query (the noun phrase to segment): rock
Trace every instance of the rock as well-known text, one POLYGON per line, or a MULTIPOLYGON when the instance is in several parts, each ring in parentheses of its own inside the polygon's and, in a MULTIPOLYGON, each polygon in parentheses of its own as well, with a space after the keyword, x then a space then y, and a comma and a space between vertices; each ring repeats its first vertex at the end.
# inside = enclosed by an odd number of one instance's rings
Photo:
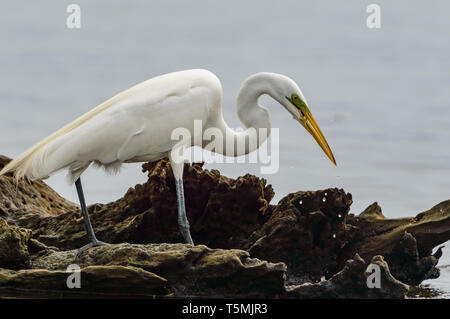
MULTIPOLYGON (((78 261, 83 269, 93 266, 110 266, 135 267, 167 280, 166 287, 169 294, 199 296, 278 296, 293 295, 282 286, 295 287, 309 281, 314 296, 333 294, 315 285, 329 286, 336 291, 351 284, 345 277, 350 274, 361 282, 354 282, 354 287, 362 287, 363 274, 369 263, 378 262, 385 271, 382 277, 395 288, 391 296, 400 297, 394 277, 410 285, 440 275, 436 265, 442 251, 431 254, 434 247, 450 239, 450 201, 444 202, 413 218, 391 219, 384 217, 378 204, 374 203, 358 216, 349 213, 352 196, 341 189, 333 188, 317 191, 297 192, 286 196, 276 205, 269 204, 274 195, 272 187, 263 179, 248 174, 233 180, 223 176, 216 170, 204 170, 201 164, 185 165, 184 178, 187 212, 195 247, 175 243, 183 242, 177 223, 177 209, 174 180, 168 159, 144 164, 143 171, 148 173, 148 182, 130 189, 123 197, 112 203, 92 205, 88 208, 98 239, 118 245, 93 248, 84 253, 78 261), (382 255, 387 264, 382 261, 373 257, 382 255), (328 280, 318 282, 323 277, 328 280)), ((61 272, 73 261, 74 249, 87 243, 83 220, 77 206, 60 197, 43 182, 20 183, 16 191, 11 175, 0 177, 0 216, 8 221, 3 241, 12 240, 12 254, 0 256, 0 267, 17 270, 29 267, 38 270, 61 272)), ((354 298, 359 294, 369 298, 369 292, 355 288, 354 298)), ((389 292, 378 290, 380 296, 387 297, 389 292)), ((309 286, 301 287, 295 291, 306 291, 309 286)), ((0 158, 0 163, 6 163, 8 159, 0 158)))
POLYGON ((432 255, 432 249, 450 239, 450 201, 445 201, 424 212, 419 214, 415 217, 394 219, 385 218, 381 213, 381 208, 376 218, 368 216, 367 210, 373 210, 377 205, 373 204, 365 211, 364 216, 349 215, 345 221, 358 229, 357 234, 349 247, 367 261, 372 259, 376 255, 383 255, 390 266, 392 274, 398 279, 410 285, 416 285, 427 279, 438 278, 439 270, 436 266, 441 254, 432 255))
POLYGON ((168 295, 168 290, 166 286, 167 280, 150 272, 131 266, 122 266, 112 265, 110 266, 88 266, 80 270, 80 289, 74 288, 70 289, 67 284, 68 278, 72 273, 65 270, 56 270, 36 269, 13 271, 4 269, 0 269, 0 288, 13 288, 16 290, 21 290, 29 294, 39 295, 44 290, 67 295, 73 294, 104 293, 115 295, 139 294, 148 295, 168 295))
POLYGON ((137 268, 156 275, 160 278, 167 278, 167 287, 176 296, 254 297, 272 297, 282 294, 284 290, 284 275, 287 267, 282 263, 271 263, 250 257, 246 251, 236 250, 211 249, 203 245, 192 246, 187 244, 160 244, 134 245, 126 244, 109 245, 92 248, 85 252, 74 262, 75 250, 67 251, 48 251, 47 254, 33 259, 32 268, 59 271, 65 270, 68 266, 75 263, 85 270, 94 265, 103 266, 120 266, 137 268))
POLYGON ((391 265, 392 270, 396 275, 397 278, 405 282, 415 285, 419 285, 423 280, 435 278, 439 277, 439 270, 436 266, 440 257, 436 256, 430 256, 420 257, 417 248, 417 240, 409 233, 405 231, 404 235, 398 244, 393 248, 392 252, 385 254, 391 265))
POLYGON ((381 208, 378 204, 377 201, 366 208, 359 216, 360 217, 364 218, 381 219, 385 219, 385 217, 382 213, 382 209, 381 208))
POLYGON ((286 293, 288 297, 293 298, 403 298, 410 287, 397 280, 391 275, 388 265, 382 256, 375 256, 371 261, 370 266, 376 265, 380 275, 379 287, 375 286, 369 286, 368 281, 373 284, 371 277, 374 273, 357 253, 353 259, 346 261, 344 268, 327 280, 316 283, 307 283, 300 285, 291 285, 286 288, 286 293))
POLYGON ((434 288, 430 287, 427 285, 422 285, 418 286, 411 286, 406 295, 407 298, 418 298, 422 299, 427 298, 431 298, 435 299, 440 298, 445 298, 446 292, 439 289, 434 288))
MULTIPOLYGON (((369 296, 371 298, 403 298, 407 292, 410 287, 399 280, 397 280, 391 273, 388 264, 381 255, 377 255, 372 258, 370 265, 377 265, 380 270, 380 288, 375 287, 371 288, 369 296)), ((365 273, 366 283, 369 278, 368 277, 374 274, 374 270, 366 271, 365 273)))
POLYGON ((346 217, 352 202, 351 194, 347 194, 343 190, 335 189, 329 189, 315 192, 297 192, 289 195, 282 199, 274 209, 268 221, 259 229, 251 235, 252 245, 248 248, 252 256, 271 261, 280 260, 287 264, 290 277, 295 282, 318 280, 323 276, 327 277, 341 269, 347 259, 354 255, 354 251, 347 253, 347 245, 355 236, 356 228, 345 224, 346 217))
MULTIPOLYGON (((34 226, 39 219, 38 217, 54 216, 62 214, 72 210, 74 211, 78 209, 76 205, 58 195, 57 193, 42 181, 16 181, 10 173, 0 177, 0 216, 7 220, 11 224, 15 223, 19 220, 19 224, 27 224, 27 219, 30 219, 29 224, 34 226)), ((0 171, 10 160, 9 158, 0 155, 0 171)))
POLYGON ((0 218, 0 267, 14 269, 18 269, 27 267, 30 256, 28 250, 28 242, 31 237, 31 231, 26 229, 14 226, 10 226, 4 219, 0 218))

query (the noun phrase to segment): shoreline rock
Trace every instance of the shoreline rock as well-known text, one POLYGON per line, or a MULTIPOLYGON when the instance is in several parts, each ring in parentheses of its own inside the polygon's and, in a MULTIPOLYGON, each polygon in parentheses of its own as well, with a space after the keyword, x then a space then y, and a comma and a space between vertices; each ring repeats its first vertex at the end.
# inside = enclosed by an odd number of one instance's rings
MULTIPOLYGON (((135 293, 144 293, 148 295, 201 296, 234 297, 254 297, 274 296, 282 293, 284 282, 283 278, 286 268, 283 263, 271 263, 250 257, 247 252, 239 250, 233 250, 211 249, 203 245, 192 246, 187 244, 132 244, 124 243, 95 247, 84 253, 74 262, 74 257, 76 250, 62 251, 57 251, 50 249, 33 258, 30 272, 22 274, 22 278, 33 277, 33 272, 39 272, 45 269, 48 275, 47 288, 56 290, 61 288, 61 271, 67 279, 66 269, 70 265, 76 263, 81 269, 82 282, 88 289, 97 287, 100 292, 116 292, 121 291, 125 293, 129 290, 135 293), (108 280, 108 269, 112 269, 111 280, 121 279, 121 282, 114 283, 108 280), (147 280, 130 279, 133 273, 147 280)), ((2 280, 0 271, 0 286, 10 286, 11 279, 2 280)), ((32 282, 23 280, 18 283, 25 282, 29 288, 36 288, 32 282)))
POLYGON ((321 281, 317 283, 307 283, 299 285, 291 285, 286 288, 287 297, 296 298, 403 298, 409 289, 409 286, 394 278, 390 272, 388 264, 380 255, 376 256, 371 260, 370 265, 377 265, 380 270, 380 288, 374 287, 368 289, 367 282, 372 273, 368 268, 366 263, 357 253, 354 258, 346 261, 344 268, 334 275, 328 280, 321 281))
MULTIPOLYGON (((175 188, 169 162, 164 159, 157 162, 143 164, 143 171, 148 173, 148 182, 130 189, 123 197, 112 203, 90 205, 88 209, 98 238, 115 245, 96 247, 84 252, 77 262, 93 283, 105 282, 99 291, 113 293, 104 267, 113 267, 111 279, 123 272, 123 281, 117 280, 116 290, 124 292, 131 290, 132 276, 143 277, 151 292, 158 291, 158 295, 292 298, 401 298, 406 295, 407 285, 416 285, 426 279, 435 278, 440 274, 436 265, 442 252, 431 255, 432 248, 450 239, 450 201, 444 202, 413 218, 391 219, 384 217, 379 206, 375 202, 358 216, 349 213, 352 195, 336 188, 317 191, 298 192, 287 195, 276 205, 269 204, 275 193, 265 180, 248 174, 236 179, 224 177, 216 170, 204 170, 201 164, 185 165, 184 177, 187 213, 195 246, 185 245, 178 230, 175 188), (380 267, 382 280, 390 289, 369 289, 365 283, 367 266, 375 263, 380 267), (151 267, 163 255, 170 260, 178 260, 151 267), (175 277, 182 274, 186 277, 184 287, 175 277)), ((84 224, 77 206, 61 197, 43 182, 15 182, 10 175, 0 177, 0 268, 0 291, 14 287, 34 287, 30 278, 37 277, 36 283, 47 279, 49 294, 60 286, 51 286, 52 281, 61 279, 76 249, 86 243, 84 224)), ((0 168, 7 163, 8 158, 0 157, 0 168)), ((95 290, 85 290, 94 295, 95 290)))

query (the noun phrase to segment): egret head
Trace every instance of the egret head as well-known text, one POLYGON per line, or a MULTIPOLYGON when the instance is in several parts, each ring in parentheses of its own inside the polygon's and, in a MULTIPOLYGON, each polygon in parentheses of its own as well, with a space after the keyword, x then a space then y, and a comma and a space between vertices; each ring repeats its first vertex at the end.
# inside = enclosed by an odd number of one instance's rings
POLYGON ((301 91, 295 82, 288 78, 286 78, 282 86, 277 89, 282 89, 281 95, 284 97, 277 99, 291 114, 295 120, 296 120, 309 132, 335 166, 336 162, 333 154, 322 132, 316 122, 301 91))
MULTIPOLYGON (((324 136, 316 122, 301 91, 296 82, 286 76, 280 74, 267 72, 261 72, 252 75, 245 80, 237 97, 238 105, 238 115, 243 122, 248 126, 252 126, 254 118, 248 119, 248 108, 239 106, 244 106, 248 103, 253 103, 253 101, 263 94, 267 94, 283 106, 292 116, 298 122, 309 132, 335 166, 336 164, 335 158, 324 136)), ((259 110, 263 109, 268 115, 267 109, 260 106, 259 110)), ((260 111, 257 115, 261 115, 260 111)))

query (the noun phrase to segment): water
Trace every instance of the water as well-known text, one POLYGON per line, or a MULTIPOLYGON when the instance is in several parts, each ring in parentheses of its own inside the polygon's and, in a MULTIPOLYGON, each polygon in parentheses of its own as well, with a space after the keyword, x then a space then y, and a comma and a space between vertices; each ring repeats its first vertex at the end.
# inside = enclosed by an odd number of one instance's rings
MULTIPOLYGON (((235 96, 243 79, 254 72, 269 71, 286 74, 298 82, 337 159, 338 167, 334 168, 308 134, 280 107, 267 98, 260 100, 271 110, 272 126, 280 128, 280 168, 277 174, 265 176, 276 190, 275 202, 288 193, 300 190, 340 187, 353 194, 354 202, 351 212, 358 213, 377 200, 387 217, 397 217, 415 215, 450 197, 450 181, 446 175, 450 168, 450 117, 449 113, 450 83, 449 2, 376 1, 381 7, 382 28, 375 30, 366 28, 366 7, 372 1, 318 1, 301 3, 294 1, 175 1, 168 3, 164 1, 76 1, 81 7, 82 29, 69 31, 65 26, 67 1, 43 1, 31 4, 9 0, 1 2, 0 37, 0 153, 14 157, 36 142, 116 93, 134 84, 159 74, 190 68, 207 68, 221 78, 224 90, 224 115, 230 126, 241 127, 235 113, 235 96)), ((103 172, 89 169, 84 176, 84 186, 88 202, 109 202, 122 196, 129 187, 146 180, 138 165, 129 165, 117 177, 105 176, 103 172)), ((211 164, 207 168, 219 168, 223 174, 234 177, 248 173, 260 175, 258 165, 211 164)), ((75 189, 65 183, 65 174, 57 174, 48 181, 59 193, 73 201, 77 200, 75 189)), ((450 292, 449 267, 444 267, 442 279, 429 281, 433 285, 450 292)), ((448 243, 440 264, 450 265, 450 251, 448 243)))

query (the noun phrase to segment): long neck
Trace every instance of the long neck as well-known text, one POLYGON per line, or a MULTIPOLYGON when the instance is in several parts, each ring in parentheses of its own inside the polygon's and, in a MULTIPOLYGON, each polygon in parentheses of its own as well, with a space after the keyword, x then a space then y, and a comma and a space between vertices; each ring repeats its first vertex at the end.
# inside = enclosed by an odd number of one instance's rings
POLYGON ((237 113, 239 118, 246 128, 244 131, 238 131, 231 129, 221 117, 217 127, 226 138, 223 142, 223 147, 215 150, 217 152, 227 156, 241 156, 252 152, 260 147, 266 140, 270 134, 271 125, 268 109, 258 104, 258 100, 261 95, 267 94, 275 98, 274 89, 275 79, 271 73, 259 73, 249 77, 242 85, 237 97, 237 113))

